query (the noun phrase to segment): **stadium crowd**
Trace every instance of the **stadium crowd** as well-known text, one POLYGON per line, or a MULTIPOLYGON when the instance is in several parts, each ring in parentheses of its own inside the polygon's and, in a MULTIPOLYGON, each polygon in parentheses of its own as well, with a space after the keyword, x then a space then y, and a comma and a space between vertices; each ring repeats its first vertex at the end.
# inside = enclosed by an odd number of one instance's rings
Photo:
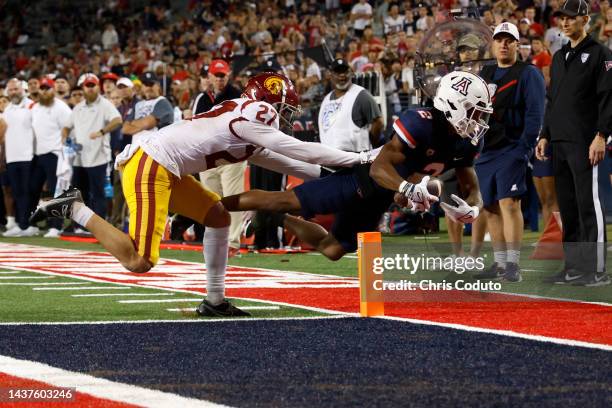
MULTIPOLYGON (((268 70, 282 72, 294 82, 304 110, 292 125, 295 132, 316 130, 317 112, 323 98, 332 88, 332 74, 321 56, 329 50, 331 58, 344 58, 356 73, 374 71, 383 74, 387 99, 387 111, 396 114, 416 103, 413 73, 416 49, 428 30, 448 19, 450 8, 477 6, 481 21, 492 29, 503 21, 514 23, 520 31, 520 59, 541 69, 548 83, 551 57, 568 40, 560 33, 554 13, 560 5, 560 0, 404 1, 328 0, 324 2, 295 0, 246 2, 232 1, 191 1, 185 9, 172 9, 169 2, 156 2, 137 10, 126 1, 118 0, 95 6, 87 2, 76 8, 71 2, 7 3, 0 30, 0 44, 4 49, 0 56, 0 135, 4 143, 1 161, 3 202, 7 237, 39 235, 38 227, 27 224, 27 217, 42 197, 53 195, 57 185, 77 184, 87 194, 86 199, 97 214, 120 226, 124 223, 119 178, 112 173, 111 160, 138 134, 192 116, 197 95, 211 91, 215 79, 227 78, 240 90, 253 73, 268 70), (75 153, 74 171, 67 176, 53 167, 75 153), (61 148, 72 140, 71 149, 61 148)), ((612 10, 608 1, 592 1, 589 32, 593 38, 612 48, 612 10)), ((49 225, 48 237, 57 236, 62 225, 49 225)), ((387 122, 387 136, 393 130, 387 122)))

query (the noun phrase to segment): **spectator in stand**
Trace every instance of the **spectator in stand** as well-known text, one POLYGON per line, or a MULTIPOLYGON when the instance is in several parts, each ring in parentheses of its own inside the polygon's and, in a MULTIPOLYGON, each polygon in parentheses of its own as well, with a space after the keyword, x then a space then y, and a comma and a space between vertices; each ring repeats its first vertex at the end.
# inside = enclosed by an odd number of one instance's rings
POLYGON ((14 78, 8 81, 6 91, 11 103, 4 111, 3 118, 6 124, 5 134, 0 134, 0 142, 5 146, 7 169, 7 177, 15 202, 16 226, 2 234, 6 237, 21 237, 38 235, 39 231, 37 227, 30 226, 28 221, 30 208, 30 202, 29 183, 31 175, 31 164, 33 156, 34 140, 32 125, 32 100, 24 96, 25 91, 22 81, 14 78))
POLYGON ((38 101, 39 93, 39 87, 40 83, 38 77, 39 77, 38 73, 34 72, 30 74, 34 76, 27 81, 28 93, 28 97, 30 100, 35 102, 38 101))
POLYGON ((71 87, 65 75, 57 75, 54 80, 55 84, 55 96, 60 99, 67 104, 69 104, 71 87))
POLYGON ((106 26, 101 38, 103 49, 108 50, 112 49, 115 46, 119 44, 119 37, 117 32, 115 29, 114 25, 109 23, 106 26))
MULTIPOLYGON (((62 129, 69 123, 71 111, 67 104, 60 99, 55 97, 55 84, 53 80, 44 76, 40 81, 40 94, 39 101, 32 108, 32 125, 34 133, 34 156, 32 162, 30 184, 31 202, 31 211, 34 210, 40 198, 45 182, 50 196, 54 197, 57 180, 56 173, 59 153, 62 148, 62 129)), ((44 237, 51 238, 58 237, 63 223, 60 219, 50 219, 48 223, 50 228, 44 237)))
POLYGON ((545 82, 548 87, 550 80, 550 66, 552 62, 552 58, 549 52, 545 47, 544 42, 542 37, 535 37, 531 39, 532 58, 531 61, 536 67, 540 69, 543 74, 545 82))
POLYGON ((71 90, 70 94, 70 98, 68 102, 69 108, 73 108, 78 104, 84 99, 83 89, 79 86, 77 86, 71 90))
POLYGON ((352 7, 350 15, 350 19, 353 24, 354 35, 360 39, 363 35, 364 29, 369 26, 371 26, 373 10, 370 4, 365 0, 359 0, 359 2, 352 7))
POLYGON ((545 47, 550 51, 551 55, 554 55, 565 44, 570 41, 562 32, 559 27, 559 21, 557 17, 552 17, 553 22, 550 28, 546 31, 544 39, 545 43, 545 47))
POLYGON ((103 74, 101 78, 102 84, 102 94, 108 98, 113 91, 114 91, 116 87, 116 83, 120 77, 118 75, 112 72, 108 72, 103 74))
POLYGON ((396 33, 403 30, 405 22, 405 17, 399 13, 399 7, 396 3, 390 7, 388 15, 384 20, 384 34, 387 35, 392 33, 396 33))
POLYGON ((73 109, 68 126, 64 127, 62 131, 63 142, 67 139, 72 129, 75 143, 81 145, 82 149, 77 155, 74 162, 72 184, 82 191, 85 202, 99 215, 104 218, 106 214, 106 199, 104 189, 108 168, 111 159, 110 132, 121 126, 122 120, 118 111, 111 102, 100 96, 100 82, 97 76, 91 73, 86 73, 80 77, 77 85, 83 88, 84 100, 77 104, 73 109))
POLYGON ((157 77, 153 72, 149 71, 143 74, 141 80, 143 85, 142 92, 144 99, 136 103, 133 112, 133 116, 127 116, 122 129, 123 134, 132 136, 132 143, 136 142, 138 136, 148 131, 160 129, 173 123, 174 119, 174 113, 173 108, 168 99, 161 95, 161 87, 157 77))
MULTIPOLYGON (((230 84, 231 68, 226 61, 219 59, 211 61, 208 71, 208 82, 210 86, 201 83, 203 91, 198 96, 194 104, 194 116, 208 111, 214 106, 231 99, 240 98, 242 91, 230 84)), ((244 192, 246 161, 233 164, 226 164, 200 173, 200 179, 205 188, 223 196, 228 196, 244 192)), ((229 257, 239 254, 242 220, 243 215, 241 212, 231 213, 231 221, 229 233, 229 257)))

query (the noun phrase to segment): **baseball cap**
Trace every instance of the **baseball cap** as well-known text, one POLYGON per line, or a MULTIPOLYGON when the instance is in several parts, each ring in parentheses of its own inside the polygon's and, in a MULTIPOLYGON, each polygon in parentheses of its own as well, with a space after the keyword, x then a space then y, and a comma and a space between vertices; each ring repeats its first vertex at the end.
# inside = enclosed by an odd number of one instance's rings
POLYGON ((41 78, 39 86, 41 88, 44 86, 51 88, 53 88, 55 84, 55 81, 52 79, 48 77, 44 77, 42 78, 41 78))
POLYGON ((121 77, 123 78, 119 78, 116 84, 118 86, 124 86, 128 88, 133 88, 134 86, 133 82, 128 78, 126 77, 121 77))
POLYGON ((520 37, 518 29, 513 23, 507 22, 503 22, 496 27, 494 31, 493 38, 500 34, 507 34, 514 38, 516 41, 520 41, 520 37))
POLYGON ((474 49, 478 49, 482 43, 478 36, 474 34, 469 33, 461 37, 461 38, 458 43, 457 48, 460 49, 463 47, 471 48, 474 49))
POLYGON ((77 85, 81 87, 86 86, 86 85, 91 83, 97 85, 99 85, 99 80, 97 76, 95 74, 91 73, 86 73, 82 75, 81 75, 78 80, 77 85))
POLYGON ((212 61, 211 62, 208 70, 208 74, 209 73, 213 75, 220 74, 228 75, 230 73, 231 69, 229 65, 226 61, 220 59, 216 59, 212 61))
POLYGON ((144 73, 140 79, 144 85, 157 83, 158 79, 154 72, 150 71, 148 71, 144 73))
POLYGON ((589 6, 587 1, 583 0, 566 0, 553 14, 553 16, 564 15, 571 17, 581 16, 585 16, 589 14, 589 6))
POLYGON ((522 18, 519 23, 523 23, 529 25, 531 24, 530 20, 527 18, 522 18))
POLYGON ((333 61, 331 65, 331 70, 335 72, 344 72, 350 69, 350 67, 348 63, 345 59, 341 58, 338 58, 333 61))
POLYGON ((101 78, 103 81, 106 80, 111 80, 117 82, 119 78, 120 77, 116 74, 111 72, 106 72, 108 73, 103 74, 101 78))

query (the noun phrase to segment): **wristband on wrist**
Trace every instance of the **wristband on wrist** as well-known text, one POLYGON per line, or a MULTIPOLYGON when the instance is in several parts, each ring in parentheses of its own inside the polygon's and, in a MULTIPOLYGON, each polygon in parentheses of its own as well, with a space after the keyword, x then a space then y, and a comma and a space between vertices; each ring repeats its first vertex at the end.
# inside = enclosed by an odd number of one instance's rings
POLYGON ((103 128, 102 127, 99 131, 99 133, 103 136, 105 133, 103 128))
POLYGON ((403 180, 398 189, 398 192, 403 193, 404 193, 409 189, 412 184, 405 180, 403 180))

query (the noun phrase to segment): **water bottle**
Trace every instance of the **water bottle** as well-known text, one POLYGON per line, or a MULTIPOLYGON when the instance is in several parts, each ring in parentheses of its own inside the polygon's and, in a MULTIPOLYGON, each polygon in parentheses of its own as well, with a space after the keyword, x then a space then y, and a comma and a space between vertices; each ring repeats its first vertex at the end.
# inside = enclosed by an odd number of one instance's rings
POLYGON ((105 196, 108 200, 109 199, 113 198, 114 192, 113 186, 111 180, 111 169, 110 164, 107 168, 107 170, 105 180, 104 190, 105 196))

